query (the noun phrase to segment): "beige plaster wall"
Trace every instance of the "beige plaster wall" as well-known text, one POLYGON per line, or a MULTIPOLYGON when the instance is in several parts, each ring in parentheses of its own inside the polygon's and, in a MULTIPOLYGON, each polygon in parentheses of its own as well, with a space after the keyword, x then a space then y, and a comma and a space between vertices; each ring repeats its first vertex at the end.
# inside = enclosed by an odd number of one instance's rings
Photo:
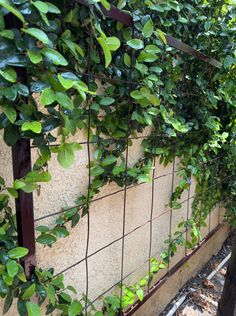
MULTIPOLYGON (((122 232, 123 226, 124 192, 120 192, 95 202, 91 204, 89 219, 90 223, 89 234, 88 264, 89 274, 89 299, 93 300, 120 280, 121 274, 122 232), (101 251, 97 250, 108 245, 113 241, 116 241, 112 244, 101 251)), ((132 187, 127 190, 125 220, 125 232, 126 236, 124 242, 124 269, 125 283, 131 284, 146 274, 148 266, 147 262, 149 254, 150 236, 150 227, 152 183, 132 187)), ((85 193, 88 183, 88 170, 86 166, 88 161, 86 145, 83 150, 77 152, 75 164, 67 170, 60 168, 55 155, 49 163, 49 170, 52 175, 52 181, 41 186, 40 195, 34 193, 34 206, 36 225, 53 225, 57 216, 52 216, 43 220, 37 220, 41 217, 59 211, 62 207, 73 206, 76 198, 85 193)), ((73 265, 73 267, 64 273, 65 277, 65 283, 74 285, 80 295, 86 291, 85 261, 80 262, 85 257, 88 232, 88 216, 82 218, 77 226, 70 230, 69 238, 61 239, 50 248, 37 245, 37 261, 39 266, 43 268, 54 267, 57 274, 73 265)), ((182 209, 171 211, 167 205, 170 200, 172 181, 176 187, 178 180, 176 172, 173 180, 171 173, 174 166, 169 165, 165 168, 156 161, 155 177, 158 177, 154 184, 152 236, 152 242, 151 255, 157 257, 164 248, 164 242, 168 237, 170 230, 173 235, 178 223, 187 218, 187 212, 191 213, 191 200, 189 211, 187 202, 183 202, 182 209), (169 228, 171 214, 172 212, 172 224, 169 228)), ((0 174, 7 178, 12 177, 11 152, 0 139, 0 155, 1 159, 0 174)), ((129 149, 129 165, 133 165, 143 154, 141 140, 134 140, 132 145, 129 149)), ((112 183, 103 187, 97 198, 121 189, 116 184, 112 183)), ((203 235, 213 229, 218 223, 219 208, 211 214, 211 225, 203 235)), ((171 267, 185 255, 185 249, 181 248, 171 262, 171 267)), ((79 134, 74 137, 74 141, 85 141, 85 135, 79 134)), ((37 152, 34 148, 32 152, 32 161, 37 160, 37 152)), ((193 179, 190 196, 194 196, 195 184, 193 179)), ((165 272, 159 273, 153 282, 157 281, 165 272)), ((182 195, 182 201, 187 200, 187 191, 182 195)), ((113 293, 118 289, 114 288, 109 292, 113 293)), ((177 169, 178 159, 174 168, 177 169)), ((16 315, 14 312, 8 316, 16 315)))

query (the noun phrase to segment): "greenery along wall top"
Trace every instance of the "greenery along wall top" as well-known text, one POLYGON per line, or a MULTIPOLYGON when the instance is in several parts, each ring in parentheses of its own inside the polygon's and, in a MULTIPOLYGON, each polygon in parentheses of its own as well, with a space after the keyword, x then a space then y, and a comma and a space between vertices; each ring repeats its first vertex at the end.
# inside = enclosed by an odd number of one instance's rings
POLYGON ((177 210, 180 206, 179 199, 182 192, 189 187, 191 175, 198 181, 193 217, 179 226, 192 229, 192 241, 186 244, 191 247, 198 241, 200 227, 215 204, 221 200, 227 208, 227 216, 232 224, 236 224, 235 137, 235 63, 236 59, 235 44, 235 0, 209 1, 204 0, 180 1, 131 0, 109 1, 114 5, 130 13, 135 21, 134 27, 127 27, 103 16, 99 5, 109 9, 110 4, 105 0, 88 0, 89 7, 82 6, 74 1, 61 1, 0 0, 0 104, 1 108, 0 125, 6 145, 13 146, 19 138, 29 138, 39 150, 39 157, 30 173, 23 179, 15 180, 11 187, 6 187, 4 179, 0 177, 0 207, 1 211, 0 228, 0 296, 5 299, 4 313, 10 308, 13 298, 17 298, 18 315, 40 315, 40 304, 47 302, 47 315, 56 309, 62 315, 117 315, 120 309, 133 304, 134 300, 143 298, 143 287, 147 285, 154 273, 168 264, 170 256, 176 252, 176 245, 186 243, 180 231, 176 233, 175 238, 168 241, 168 249, 162 253, 160 260, 152 259, 149 275, 131 287, 123 287, 122 300, 117 295, 105 297, 103 310, 98 312, 92 306, 85 312, 80 301, 72 299, 68 292, 74 292, 73 287, 64 287, 63 276, 53 277, 53 270, 43 271, 37 268, 31 280, 26 281, 19 259, 27 255, 27 250, 17 246, 15 218, 8 204, 9 196, 17 197, 19 189, 29 192, 36 189, 39 182, 50 181, 51 177, 46 165, 53 154, 57 154, 58 162, 66 168, 73 164, 75 151, 82 149, 81 144, 70 141, 69 136, 80 130, 86 131, 90 142, 94 143, 96 150, 88 167, 92 179, 86 195, 78 196, 73 208, 62 213, 53 227, 37 226, 38 235, 37 242, 50 246, 60 237, 65 237, 69 234, 67 222, 75 226, 81 217, 88 212, 90 201, 103 185, 111 181, 121 186, 150 181, 150 172, 153 167, 153 160, 157 155, 164 164, 173 161, 174 155, 181 158, 179 174, 182 178, 172 197, 170 205, 177 210), (222 70, 217 70, 177 51, 166 45, 165 33, 180 39, 223 63, 222 70), (133 143, 125 139, 144 131, 146 127, 151 127, 151 133, 142 143, 146 154, 132 167, 127 167, 125 150, 133 143), (5 21, 9 11, 22 22, 22 29, 7 28, 5 21), (27 82, 21 82, 14 67, 24 67, 27 72, 27 82), (104 86, 103 95, 97 95, 97 78, 104 86), (39 299, 38 305, 29 301, 36 292, 39 299), (206 167, 205 162, 216 159, 206 167), (60 146, 50 146, 56 142, 60 146))

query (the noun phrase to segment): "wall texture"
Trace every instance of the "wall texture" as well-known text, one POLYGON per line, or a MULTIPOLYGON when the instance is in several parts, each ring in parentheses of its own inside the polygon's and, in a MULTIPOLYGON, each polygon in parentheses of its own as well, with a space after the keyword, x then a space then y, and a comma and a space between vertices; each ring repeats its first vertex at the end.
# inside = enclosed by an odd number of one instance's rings
MULTIPOLYGON (((120 281, 121 273, 122 231, 123 227, 124 191, 123 191, 99 200, 91 204, 90 213, 88 262, 89 272, 88 282, 89 291, 88 296, 92 301, 105 291, 111 288, 110 293, 119 290, 111 287, 120 281), (105 247, 102 251, 98 250, 105 247)), ((132 284, 147 273, 150 239, 150 226, 152 183, 127 188, 125 226, 124 253, 124 275, 126 284, 132 284)), ((45 219, 39 219, 42 217, 60 210, 64 207, 73 206, 76 198, 85 193, 88 185, 87 150, 84 146, 84 150, 77 152, 75 164, 68 170, 62 169, 54 156, 49 165, 49 171, 52 175, 52 181, 47 184, 43 184, 39 193, 34 194, 35 225, 53 225, 57 216, 51 216, 45 219)), ((74 286, 80 295, 85 292, 86 283, 85 264, 84 260, 88 233, 88 217, 84 216, 76 227, 72 229, 69 237, 60 240, 50 248, 37 245, 37 261, 39 266, 43 268, 54 267, 56 274, 68 269, 65 273, 65 282, 74 286)), ((189 207, 187 202, 183 202, 181 209, 171 211, 167 205, 170 199, 172 183, 177 186, 178 180, 177 173, 172 174, 173 165, 169 165, 165 168, 156 161, 153 207, 152 242, 151 255, 157 257, 164 248, 164 243, 170 232, 173 234, 179 222, 191 215, 191 205, 195 190, 195 184, 193 178, 189 196, 191 197, 189 207), (173 219, 169 226, 171 214, 173 219)), ((0 155, 1 159, 0 174, 11 182, 12 176, 11 153, 0 138, 0 155)), ((143 154, 141 140, 135 140, 129 150, 129 165, 133 165, 143 154)), ((220 211, 218 206, 211 215, 210 225, 201 232, 205 237, 218 223, 220 211)), ((96 199, 122 189, 116 185, 112 183, 103 187, 96 199)), ((185 249, 181 248, 171 262, 171 267, 185 256, 185 249)), ((86 139, 84 135, 79 134, 73 139, 80 142, 86 139)), ((37 160, 37 151, 32 148, 32 161, 37 160)), ((152 283, 157 281, 166 271, 161 271, 152 283)), ((189 192, 185 192, 182 197, 182 201, 186 200, 189 192)), ((178 160, 177 159, 173 170, 177 170, 178 160)), ((17 315, 15 311, 9 313, 9 316, 17 315)), ((145 312, 142 316, 151 314, 145 312)), ((209 249, 209 255, 213 254, 209 249)))

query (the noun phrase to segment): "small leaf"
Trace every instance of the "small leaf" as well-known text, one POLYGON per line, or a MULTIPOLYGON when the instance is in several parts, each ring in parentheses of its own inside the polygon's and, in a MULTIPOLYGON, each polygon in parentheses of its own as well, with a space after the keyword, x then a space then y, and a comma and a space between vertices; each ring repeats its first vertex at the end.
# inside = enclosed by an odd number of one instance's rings
POLYGON ((17 262, 13 260, 8 260, 6 265, 7 271, 9 276, 13 278, 17 275, 19 268, 17 262))
POLYGON ((73 110, 74 107, 72 99, 65 93, 61 92, 56 92, 56 100, 61 106, 67 110, 73 110))
POLYGON ((129 46, 134 49, 142 49, 144 46, 144 44, 142 40, 138 39, 132 39, 128 41, 127 44, 129 46))
POLYGON ((56 242, 57 238, 50 234, 43 234, 45 233, 42 234, 35 240, 39 243, 46 245, 50 245, 56 242))
POLYGON ((110 64, 112 60, 111 52, 110 51, 109 47, 105 41, 102 37, 101 37, 97 38, 97 39, 103 50, 105 58, 105 68, 109 68, 108 67, 110 64))
POLYGON ((0 70, 0 72, 1 76, 5 78, 8 81, 13 83, 16 82, 17 76, 16 72, 13 68, 9 68, 5 70, 0 70))
POLYGON ((36 121, 30 121, 32 122, 27 122, 23 123, 22 127, 21 128, 22 131, 26 131, 30 130, 35 133, 40 134, 42 129, 42 126, 40 122, 36 121))
POLYGON ((138 289, 137 289, 136 293, 140 301, 142 301, 144 296, 143 290, 140 288, 138 289))
POLYGON ((58 152, 57 159, 61 166, 65 168, 69 168, 73 163, 74 161, 74 155, 73 146, 72 148, 71 144, 64 143, 60 145, 58 152))
POLYGON ((14 248, 8 251, 8 256, 12 259, 19 259, 25 257, 28 253, 29 252, 28 249, 21 247, 17 247, 15 248, 14 248))
POLYGON ((16 8, 9 0, 0 0, 0 5, 2 6, 14 15, 24 23, 25 21, 23 16, 19 10, 17 9, 16 8))
POLYGON ((95 166, 97 167, 93 167, 91 170, 91 176, 95 176, 94 177, 101 175, 103 173, 104 173, 105 170, 100 166, 95 166))
POLYGON ((49 48, 43 48, 42 50, 42 54, 48 58, 50 60, 56 65, 60 65, 65 66, 68 64, 67 60, 57 51, 53 49, 49 48))
POLYGON ((28 316, 40 316, 42 315, 41 312, 39 305, 31 302, 27 302, 26 305, 27 310, 28 314, 28 316))
POLYGON ((29 28, 27 29, 22 29, 24 32, 39 40, 40 41, 45 44, 49 44, 49 40, 47 34, 43 31, 37 28, 29 28))
POLYGON ((45 288, 49 299, 52 305, 54 306, 56 302, 55 295, 55 290, 53 286, 49 286, 45 288))
POLYGON ((27 50, 30 61, 34 64, 36 64, 42 61, 42 56, 40 52, 33 50, 28 50, 28 52, 27 50))
POLYGON ((55 100, 56 102, 56 95, 54 91, 50 88, 47 88, 43 90, 41 95, 40 98, 40 102, 43 106, 52 104, 55 100))
POLYGON ((121 45, 120 40, 116 37, 107 37, 105 41, 108 46, 111 52, 112 51, 116 51, 120 46, 121 45))
POLYGON ((105 8, 108 12, 110 9, 110 5, 108 1, 104 0, 100 0, 102 4, 105 8))
POLYGON ((34 283, 32 284, 27 288, 22 296, 23 301, 24 300, 28 300, 29 299, 34 295, 35 291, 36 288, 34 283))
POLYGON ((14 123, 17 117, 16 111, 13 106, 9 105, 4 105, 3 108, 3 110, 5 114, 9 120, 12 124, 14 123))
POLYGON ((47 4, 47 3, 40 1, 35 1, 37 2, 32 2, 33 5, 37 8, 39 12, 46 13, 47 13, 49 8, 47 4))
POLYGON ((101 163, 103 167, 104 166, 107 166, 111 164, 112 164, 117 161, 117 157, 116 157, 112 155, 108 156, 104 159, 103 159, 101 163))
POLYGON ((152 34, 154 30, 153 23, 152 19, 151 19, 147 21, 144 26, 142 30, 142 32, 144 36, 144 37, 149 38, 152 34))
POLYGON ((158 28, 157 33, 165 45, 166 43, 167 45, 167 41, 164 33, 159 29, 158 28))
POLYGON ((71 304, 68 311, 68 316, 75 316, 80 315, 81 312, 83 308, 81 303, 77 300, 74 300, 71 304))
POLYGON ((99 104, 106 106, 109 105, 113 104, 115 101, 115 99, 110 97, 102 97, 100 101, 99 100, 99 104))

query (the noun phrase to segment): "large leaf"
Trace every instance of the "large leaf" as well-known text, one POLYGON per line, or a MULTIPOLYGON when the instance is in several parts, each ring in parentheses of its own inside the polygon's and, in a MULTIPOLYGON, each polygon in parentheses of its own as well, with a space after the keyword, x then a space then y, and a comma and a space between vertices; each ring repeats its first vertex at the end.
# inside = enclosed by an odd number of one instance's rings
POLYGON ((34 283, 32 284, 27 288, 22 296, 23 301, 24 300, 27 300, 33 296, 35 292, 35 288, 36 288, 34 283))
POLYGON ((5 70, 0 70, 0 75, 6 79, 8 81, 14 83, 12 82, 16 82, 17 76, 16 72, 13 68, 9 68, 5 70))
POLYGON ((17 275, 19 268, 17 262, 13 260, 8 260, 6 265, 7 271, 9 276, 13 278, 14 277, 17 275))
POLYGON ((68 168, 73 164, 74 160, 74 151, 72 146, 70 145, 72 144, 62 143, 59 148, 58 153, 57 159, 61 166, 65 167, 63 168, 68 168))
POLYGON ((83 308, 81 303, 77 300, 74 300, 71 304, 69 308, 68 315, 69 316, 75 316, 80 315, 81 312, 83 308))

